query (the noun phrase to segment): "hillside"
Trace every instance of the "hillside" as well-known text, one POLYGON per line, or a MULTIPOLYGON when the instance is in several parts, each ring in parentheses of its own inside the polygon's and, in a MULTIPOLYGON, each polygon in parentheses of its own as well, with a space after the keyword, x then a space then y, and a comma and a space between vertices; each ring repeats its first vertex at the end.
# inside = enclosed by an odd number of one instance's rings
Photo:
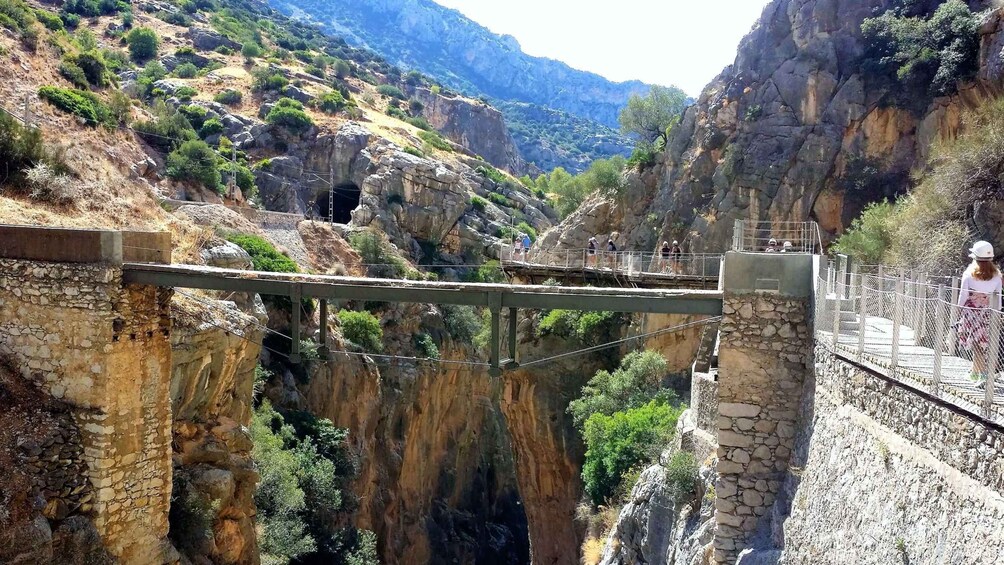
POLYGON ((498 36, 454 10, 443 7, 430 0, 385 1, 371 0, 334 4, 312 0, 272 0, 272 5, 289 14, 318 22, 333 34, 343 37, 355 45, 369 47, 396 64, 426 73, 450 88, 475 96, 482 96, 502 108, 516 105, 542 108, 540 112, 506 112, 511 129, 543 133, 544 140, 537 136, 524 136, 519 144, 524 158, 546 171, 558 166, 581 172, 583 164, 594 159, 627 154, 628 140, 617 133, 619 112, 631 94, 647 92, 649 86, 637 81, 615 83, 593 73, 576 70, 560 61, 526 55, 512 36, 498 36), (571 143, 554 143, 562 138, 576 140, 571 143))

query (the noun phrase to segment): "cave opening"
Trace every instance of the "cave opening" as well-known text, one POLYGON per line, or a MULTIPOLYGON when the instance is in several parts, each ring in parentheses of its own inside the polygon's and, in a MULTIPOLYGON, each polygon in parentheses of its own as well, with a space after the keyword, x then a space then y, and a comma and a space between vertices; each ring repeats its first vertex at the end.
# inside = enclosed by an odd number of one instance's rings
POLYGON ((339 224, 348 224, 351 220, 351 212, 359 206, 360 202, 361 191, 357 185, 350 182, 336 184, 332 190, 327 190, 321 193, 316 197, 314 209, 315 217, 325 218, 339 224), (332 209, 330 205, 332 194, 334 199, 332 209))

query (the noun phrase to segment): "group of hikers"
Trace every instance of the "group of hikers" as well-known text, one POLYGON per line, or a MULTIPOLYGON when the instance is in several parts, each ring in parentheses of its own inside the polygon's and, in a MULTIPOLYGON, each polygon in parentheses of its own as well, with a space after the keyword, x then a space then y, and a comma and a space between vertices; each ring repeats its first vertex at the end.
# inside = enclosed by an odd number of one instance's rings
MULTIPOLYGON (((682 273, 683 253, 678 241, 674 240, 671 245, 667 240, 663 242, 657 257, 656 266, 658 272, 678 274, 682 273)), ((586 267, 598 267, 600 254, 605 256, 605 266, 616 270, 618 263, 617 247, 612 237, 608 238, 605 247, 605 252, 599 249, 599 241, 594 237, 590 237, 586 251, 586 267)))

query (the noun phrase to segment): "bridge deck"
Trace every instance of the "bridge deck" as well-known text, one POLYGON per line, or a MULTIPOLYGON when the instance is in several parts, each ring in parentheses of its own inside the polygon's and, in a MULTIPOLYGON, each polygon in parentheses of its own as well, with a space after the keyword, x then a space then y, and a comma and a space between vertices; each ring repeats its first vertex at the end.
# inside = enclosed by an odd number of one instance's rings
POLYGON ((126 263, 123 268, 125 282, 173 287, 252 292, 263 294, 336 300, 360 300, 465 305, 497 308, 550 309, 567 309, 587 311, 611 311, 649 313, 673 313, 718 316, 722 310, 722 293, 715 291, 693 290, 594 288, 443 282, 414 281, 246 271, 197 266, 126 263))
POLYGON ((707 276, 653 272, 630 272, 626 270, 596 267, 567 267, 552 265, 517 262, 506 262, 501 267, 506 274, 535 282, 549 279, 578 281, 584 283, 605 283, 623 287, 668 288, 702 290, 718 288, 718 274, 707 276))

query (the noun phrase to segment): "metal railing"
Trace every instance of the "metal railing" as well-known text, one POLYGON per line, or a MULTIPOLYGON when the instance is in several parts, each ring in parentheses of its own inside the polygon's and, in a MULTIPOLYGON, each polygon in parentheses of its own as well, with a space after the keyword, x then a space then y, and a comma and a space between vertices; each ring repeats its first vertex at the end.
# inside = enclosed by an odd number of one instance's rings
POLYGON ((975 302, 985 304, 987 308, 959 307, 959 278, 930 278, 892 269, 848 269, 848 261, 839 258, 829 264, 816 280, 815 327, 817 342, 883 374, 968 411, 999 423, 1004 423, 1004 388, 1002 344, 1004 325, 1000 294, 969 293, 975 302))
POLYGON ((522 250, 512 245, 502 244, 499 249, 500 263, 504 266, 544 267, 565 270, 607 272, 625 275, 631 277, 647 275, 671 277, 676 276, 715 279, 720 276, 723 254, 695 254, 685 253, 675 256, 664 257, 661 253, 628 251, 619 251, 613 252, 596 249, 591 254, 589 249, 542 250, 538 249, 522 250))
POLYGON ((746 220, 735 220, 732 250, 744 252, 772 252, 823 253, 821 234, 817 222, 760 221, 746 220), (791 243, 789 247, 785 247, 785 242, 791 243))

